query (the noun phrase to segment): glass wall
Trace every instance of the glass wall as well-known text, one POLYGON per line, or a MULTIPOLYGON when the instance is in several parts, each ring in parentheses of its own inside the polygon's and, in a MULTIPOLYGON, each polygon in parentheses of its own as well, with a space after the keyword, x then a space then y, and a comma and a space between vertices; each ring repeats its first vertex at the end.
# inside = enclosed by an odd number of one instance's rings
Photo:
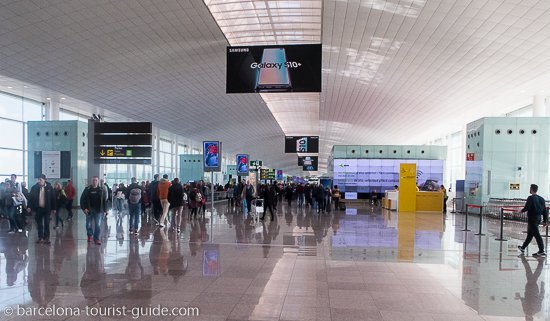
POLYGON ((174 178, 176 166, 175 165, 175 156, 172 149, 173 143, 169 140, 164 138, 160 138, 159 143, 159 173, 161 176, 168 173, 169 179, 174 178))
MULTIPOLYGON (((27 152, 26 129, 26 122, 43 120, 44 108, 42 102, 35 101, 3 92, 0 92, 0 128, 2 128, 2 135, 0 135, 0 179, 9 178, 12 173, 20 177, 18 181, 27 181, 27 152)), ((30 185, 34 184, 34 180, 28 184, 30 185)))

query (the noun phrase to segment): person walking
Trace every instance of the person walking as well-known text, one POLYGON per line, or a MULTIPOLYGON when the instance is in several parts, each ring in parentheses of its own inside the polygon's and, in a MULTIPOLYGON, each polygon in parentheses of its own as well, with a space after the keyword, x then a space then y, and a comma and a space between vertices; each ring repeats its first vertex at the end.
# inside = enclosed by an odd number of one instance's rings
POLYGON ((162 208, 162 215, 160 218, 158 225, 161 229, 165 227, 170 204, 168 200, 168 191, 171 185, 170 181, 168 179, 168 175, 164 174, 162 179, 158 184, 157 190, 157 194, 161 204, 162 208))
POLYGON ((36 243, 50 245, 49 236, 50 230, 49 226, 50 220, 50 216, 55 213, 55 193, 51 185, 46 180, 46 176, 42 174, 38 177, 38 182, 34 185, 32 187, 29 194, 29 204, 27 211, 30 213, 34 211, 37 224, 37 228, 38 238, 36 243))
POLYGON ((101 245, 100 236, 102 221, 106 212, 106 201, 107 197, 104 193, 103 187, 99 185, 99 178, 95 176, 91 180, 92 184, 85 188, 85 189, 82 193, 80 200, 80 206, 86 216, 86 227, 88 240, 88 244, 94 241, 96 245, 101 245))
POLYGON ((4 203, 4 207, 8 217, 9 221, 9 229, 8 234, 12 234, 18 232, 22 232, 24 227, 24 215, 19 214, 21 209, 27 206, 27 200, 23 193, 18 191, 18 189, 14 186, 12 182, 9 181, 5 183, 4 191, 1 196, 1 202, 4 203))
POLYGON ((272 191, 270 187, 266 185, 262 185, 261 190, 261 196, 264 200, 264 211, 262 217, 260 217, 260 220, 264 220, 268 209, 270 212, 272 222, 276 216, 273 213, 273 201, 274 197, 272 191))
POLYGON ((196 187, 193 187, 189 193, 188 199, 189 203, 190 212, 189 215, 189 219, 193 218, 194 220, 197 216, 197 211, 199 206, 202 206, 202 197, 200 193, 196 187))
POLYGON ((64 225, 63 221, 61 217, 61 213, 62 209, 66 207, 66 201, 67 197, 63 188, 62 187, 60 182, 55 182, 54 184, 55 198, 56 202, 55 207, 56 212, 55 217, 55 229, 59 228, 60 223, 62 228, 64 225))
POLYGON ((244 191, 245 195, 247 209, 247 213, 250 214, 251 212, 252 201, 254 197, 255 192, 254 188, 250 182, 251 181, 247 181, 244 191))
POLYGON ((335 210, 338 210, 339 206, 339 202, 341 195, 340 196, 340 191, 337 185, 334 185, 334 187, 332 191, 332 200, 334 204, 335 208, 335 210))
POLYGON ((528 225, 527 232, 527 236, 524 242, 525 243, 517 248, 523 253, 534 237, 537 243, 539 250, 538 252, 533 254, 534 257, 542 257, 546 256, 544 248, 544 243, 539 230, 539 226, 541 223, 541 217, 542 215, 544 225, 548 225, 548 212, 545 201, 541 196, 537 195, 538 187, 536 184, 531 184, 530 189, 530 196, 528 197, 525 205, 521 212, 527 212, 527 219, 528 225))
POLYGON ((446 213, 447 211, 447 203, 448 197, 446 187, 445 189, 444 185, 440 185, 440 189, 439 191, 443 193, 443 213, 446 213))
POLYGON ((154 180, 151 182, 150 187, 150 195, 152 203, 153 218, 158 226, 159 222, 162 211, 162 206, 159 199, 158 194, 159 174, 155 174, 154 176, 154 180))
POLYGON ((235 189, 233 185, 233 184, 230 183, 227 188, 226 194, 227 200, 228 201, 227 206, 231 211, 234 205, 234 193, 235 189))
POLYGON ((66 202, 65 206, 68 213, 67 221, 71 221, 73 216, 72 208, 73 206, 73 202, 76 195, 76 190, 72 182, 73 181, 69 179, 64 189, 66 196, 66 202))
POLYGON ((138 233, 141 213, 142 201, 142 195, 143 191, 141 186, 138 184, 136 176, 131 178, 131 183, 126 190, 126 199, 128 200, 129 220, 129 231, 130 235, 137 235, 138 233))
POLYGON ((174 178, 172 184, 168 190, 168 201, 172 210, 173 216, 172 214, 174 224, 173 229, 176 233, 180 233, 180 230, 182 217, 184 201, 184 190, 182 185, 180 182, 179 178, 174 178))
POLYGON ((123 183, 120 183, 117 188, 116 195, 115 199, 116 199, 115 203, 118 214, 122 213, 124 209, 124 204, 126 197, 127 190, 123 183))
POLYGON ((323 185, 319 184, 313 188, 313 193, 315 197, 317 204, 317 213, 325 212, 325 197, 326 193, 324 188, 323 185))

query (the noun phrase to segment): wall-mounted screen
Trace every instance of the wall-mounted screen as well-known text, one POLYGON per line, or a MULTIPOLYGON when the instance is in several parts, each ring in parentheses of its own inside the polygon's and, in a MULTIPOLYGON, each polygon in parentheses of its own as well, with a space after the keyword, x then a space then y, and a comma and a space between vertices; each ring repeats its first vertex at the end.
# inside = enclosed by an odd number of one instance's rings
POLYGON ((333 166, 334 179, 333 184, 338 186, 341 192, 345 193, 347 199, 348 192, 354 192, 358 193, 358 198, 368 198, 372 192, 380 194, 388 190, 393 190, 395 185, 399 185, 399 169, 401 163, 415 163, 417 166, 417 184, 420 190, 436 190, 443 180, 443 176, 444 160, 417 160, 395 159, 334 159, 334 168, 333 166))
POLYGON ((319 153, 319 136, 285 136, 285 153, 319 153))
POLYGON ((305 45, 282 45, 260 46, 247 46, 227 47, 227 64, 226 93, 251 93, 274 92, 321 92, 321 63, 322 49, 320 44, 309 44, 305 45))
POLYGON ((203 141, 203 163, 204 171, 212 171, 216 172, 221 170, 221 143, 218 141, 203 141))
POLYGON ((237 171, 237 175, 242 176, 247 176, 249 173, 249 165, 248 163, 249 159, 249 155, 247 154, 237 154, 236 157, 237 171))

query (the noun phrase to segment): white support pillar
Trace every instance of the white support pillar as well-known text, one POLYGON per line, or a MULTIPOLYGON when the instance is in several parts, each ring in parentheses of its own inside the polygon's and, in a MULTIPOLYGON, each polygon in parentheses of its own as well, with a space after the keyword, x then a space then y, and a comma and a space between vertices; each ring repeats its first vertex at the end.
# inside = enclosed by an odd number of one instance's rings
POLYGON ((545 117, 547 113, 546 112, 547 106, 546 108, 545 99, 546 97, 542 95, 538 94, 534 96, 533 105, 533 117, 545 117))
POLYGON ((52 100, 50 100, 49 107, 49 119, 47 120, 59 120, 59 103, 52 100))

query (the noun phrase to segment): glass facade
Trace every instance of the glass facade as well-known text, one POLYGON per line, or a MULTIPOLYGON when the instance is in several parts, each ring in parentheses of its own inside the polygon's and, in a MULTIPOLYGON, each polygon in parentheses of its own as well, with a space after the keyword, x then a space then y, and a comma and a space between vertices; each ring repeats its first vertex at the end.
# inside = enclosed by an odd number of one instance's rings
POLYGON ((0 135, 0 177, 3 179, 9 177, 12 173, 19 176, 18 182, 27 181, 27 150, 26 127, 26 122, 43 120, 45 111, 42 103, 10 94, 6 93, 0 92, 0 127, 2 130, 2 135, 0 135))

